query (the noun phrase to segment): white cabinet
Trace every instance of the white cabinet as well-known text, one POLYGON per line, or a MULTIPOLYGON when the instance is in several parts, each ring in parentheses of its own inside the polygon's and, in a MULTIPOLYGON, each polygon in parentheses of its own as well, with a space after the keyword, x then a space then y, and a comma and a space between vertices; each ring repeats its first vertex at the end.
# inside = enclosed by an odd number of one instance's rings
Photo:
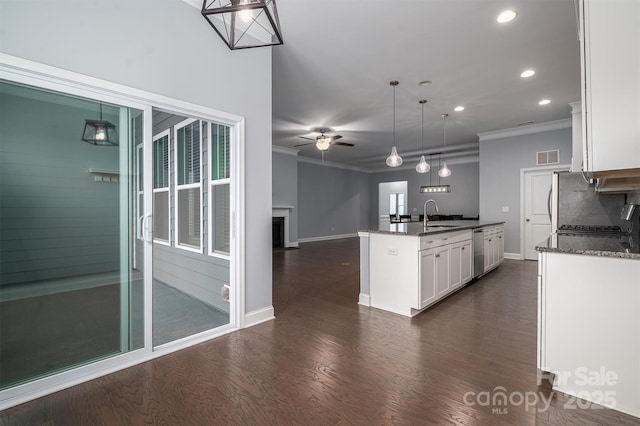
POLYGON ((640 300, 640 260, 570 254, 566 253, 543 252, 539 254, 538 287, 538 344, 537 365, 540 372, 550 372, 557 376, 552 388, 605 406, 613 403, 615 409, 640 417, 640 300))
POLYGON ((497 267, 504 259, 504 225, 498 225, 496 226, 485 227, 484 236, 484 272, 486 272, 497 267))
POLYGON ((436 300, 436 284, 437 280, 436 265, 436 249, 425 250, 420 251, 420 283, 419 302, 418 309, 422 309, 432 303, 436 300))
POLYGON ((593 172, 640 168, 640 66, 640 0, 580 0, 580 26, 583 99, 582 111, 583 165, 584 170, 593 172))
POLYGON ((415 309, 422 309, 451 293, 472 279, 473 258, 471 232, 467 231, 456 234, 437 234, 433 237, 422 237, 420 247, 424 249, 420 251, 420 285, 419 302, 415 309))

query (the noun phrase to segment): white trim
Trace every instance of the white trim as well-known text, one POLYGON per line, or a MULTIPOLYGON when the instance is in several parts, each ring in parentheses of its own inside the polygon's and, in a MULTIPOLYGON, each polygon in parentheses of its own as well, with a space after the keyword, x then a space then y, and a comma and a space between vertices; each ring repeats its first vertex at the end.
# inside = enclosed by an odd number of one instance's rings
POLYGON ((203 178, 202 174, 203 164, 203 133, 202 131, 203 121, 197 118, 188 118, 177 124, 173 127, 174 145, 174 186, 175 190, 174 197, 174 231, 175 247, 184 250, 197 253, 203 252, 203 213, 203 197, 202 182, 203 178), (179 149, 178 148, 178 131, 195 122, 199 122, 199 169, 199 181, 195 183, 178 185, 178 181, 180 168, 178 162, 179 149), (199 247, 192 246, 187 244, 180 243, 179 225, 180 221, 179 210, 179 191, 184 190, 195 189, 199 189, 200 207, 200 224, 199 247))
POLYGON ((0 411, 71 387, 142 363, 227 334, 237 329, 229 324, 224 326, 197 334, 181 340, 176 344, 169 344, 155 348, 151 351, 140 349, 92 363, 26 383, 3 391, 12 394, 0 402, 0 411))
POLYGON ((358 304, 369 307, 371 306, 370 301, 370 296, 369 294, 359 293, 359 299, 358 304))
POLYGON ((565 119, 530 125, 487 132, 477 134, 479 138, 479 142, 511 137, 524 135, 535 134, 550 131, 563 129, 572 127, 572 120, 570 119, 565 119))
POLYGON ((301 243, 321 241, 340 239, 356 237, 358 237, 358 233, 356 231, 355 233, 335 235, 323 236, 303 238, 299 238, 297 242, 301 243))
POLYGON ((522 260, 521 254, 519 253, 504 253, 504 257, 505 259, 518 260, 522 260))
POLYGON ((328 161, 323 161, 310 158, 306 157, 298 156, 298 162, 313 164, 321 166, 330 167, 359 172, 366 173, 373 173, 370 170, 359 167, 347 165, 341 163, 337 163, 328 161))
POLYGON ((525 260, 525 243, 524 239, 525 229, 525 194, 525 174, 529 172, 544 171, 566 171, 570 170, 571 164, 563 164, 561 165, 556 165, 542 166, 523 168, 520 169, 520 223, 519 227, 520 237, 520 252, 518 260, 525 260))
MULTIPOLYGON (((230 269, 231 283, 230 324, 192 336, 167 348, 154 349, 152 341, 152 273, 145 274, 144 287, 144 348, 72 369, 67 371, 0 391, 0 410, 4 409, 149 360, 231 332, 244 325, 245 299, 245 200, 245 118, 240 116, 134 88, 47 65, 0 53, 0 78, 18 83, 138 109, 143 111, 143 144, 151 147, 152 137, 152 117, 154 109, 190 117, 200 117, 204 120, 228 124, 238 132, 238 150, 236 170, 232 170, 233 178, 237 183, 236 191, 232 191, 233 203, 236 208, 232 217, 232 238, 230 269)), ((144 179, 145 218, 152 214, 152 179, 144 179)), ((152 270, 152 242, 145 241, 144 257, 146 270, 152 270)), ((151 149, 144 149, 144 164, 145 174, 153 168, 151 149)))
POLYGON ((242 328, 246 328, 271 320, 275 319, 274 310, 273 306, 269 306, 264 308, 263 308, 246 313, 244 317, 244 324, 242 328))
POLYGON ((272 151, 278 153, 287 155, 296 156, 297 158, 299 150, 284 147, 276 145, 272 145, 272 151))

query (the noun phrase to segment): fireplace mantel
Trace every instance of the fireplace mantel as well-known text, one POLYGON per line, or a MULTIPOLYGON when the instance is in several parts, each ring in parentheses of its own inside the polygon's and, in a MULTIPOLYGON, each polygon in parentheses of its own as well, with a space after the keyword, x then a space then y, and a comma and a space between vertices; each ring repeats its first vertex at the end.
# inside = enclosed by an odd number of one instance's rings
POLYGON ((291 247, 298 247, 298 242, 290 242, 290 234, 289 230, 290 224, 290 213, 294 208, 294 206, 272 206, 272 217, 284 217, 284 245, 286 248, 291 247))

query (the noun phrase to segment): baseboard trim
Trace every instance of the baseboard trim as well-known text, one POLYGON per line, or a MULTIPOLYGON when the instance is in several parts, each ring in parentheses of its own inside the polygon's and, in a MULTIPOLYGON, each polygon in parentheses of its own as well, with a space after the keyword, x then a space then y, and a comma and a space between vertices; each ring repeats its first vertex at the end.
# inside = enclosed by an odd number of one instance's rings
POLYGON ((247 328, 267 321, 275 319, 274 310, 273 305, 262 309, 255 310, 245 314, 243 328, 247 328))
POLYGON ((347 238, 357 237, 359 233, 355 232, 357 233, 344 234, 324 236, 304 238, 299 238, 298 241, 300 243, 313 242, 331 240, 347 238))
POLYGON ((299 247, 299 243, 297 242, 288 242, 290 243, 286 243, 285 246, 287 248, 297 248, 299 247))
POLYGON ((371 306, 370 303, 370 295, 362 293, 359 294, 359 299, 358 304, 366 306, 371 306))
POLYGON ((504 258, 506 259, 517 260, 521 260, 521 256, 520 253, 504 253, 504 258))

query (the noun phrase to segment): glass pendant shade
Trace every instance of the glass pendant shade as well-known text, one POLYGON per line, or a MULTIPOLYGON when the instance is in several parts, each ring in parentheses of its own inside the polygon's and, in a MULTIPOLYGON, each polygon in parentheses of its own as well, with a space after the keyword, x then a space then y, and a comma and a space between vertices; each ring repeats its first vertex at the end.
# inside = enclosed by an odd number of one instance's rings
POLYGON ((231 50, 277 45, 283 44, 283 40, 275 0, 204 0, 201 12, 204 17, 231 50))
POLYGON ((424 155, 422 155, 419 162, 416 166, 416 171, 419 173, 425 173, 429 171, 430 170, 430 166, 426 161, 424 155))
POLYGON ((443 164, 442 168, 438 171, 438 175, 441 177, 448 177, 451 175, 451 171, 447 166, 446 162, 443 162, 443 164))
POLYGON ((392 149, 391 154, 387 157, 386 161, 386 165, 390 167, 397 167, 401 165, 402 165, 403 161, 402 159, 397 152, 397 150, 395 146, 393 146, 392 149))

